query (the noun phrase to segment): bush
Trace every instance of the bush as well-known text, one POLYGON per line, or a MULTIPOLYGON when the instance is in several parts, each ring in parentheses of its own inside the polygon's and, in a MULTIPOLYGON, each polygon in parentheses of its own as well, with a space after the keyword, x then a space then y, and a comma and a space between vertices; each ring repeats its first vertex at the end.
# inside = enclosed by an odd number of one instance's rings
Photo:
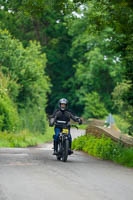
POLYGON ((76 150, 82 150, 84 145, 85 145, 86 141, 86 136, 81 136, 77 138, 73 141, 72 146, 72 148, 76 150))
POLYGON ((114 104, 118 111, 122 119, 124 119, 124 125, 126 125, 125 127, 122 125, 120 129, 122 128, 125 128, 122 131, 131 135, 133 135, 133 112, 132 91, 132 83, 131 81, 123 80, 119 85, 118 83, 114 90, 112 94, 114 102, 114 104))
POLYGON ((35 106, 33 107, 35 108, 28 108, 21 110, 20 116, 21 122, 21 130, 26 129, 30 130, 29 131, 34 133, 35 132, 39 132, 43 134, 46 132, 47 126, 46 114, 45 113, 44 108, 41 109, 35 106))
POLYGON ((115 158, 111 159, 116 162, 125 166, 132 167, 133 167, 133 148, 123 148, 119 154, 116 154, 118 155, 113 157, 115 158))
POLYGON ((12 102, 8 96, 9 95, 1 95, 0 93, 0 130, 2 131, 6 130, 11 131, 16 131, 18 129, 19 125, 19 119, 18 115, 17 110, 15 107, 15 106, 12 102))
POLYGON ((81 136, 77 138, 73 141, 72 148, 78 150, 82 150, 86 152, 90 155, 106 160, 111 160, 118 163, 129 167, 133 167, 133 148, 129 148, 125 147, 120 143, 116 143, 109 138, 105 138, 103 134, 102 138, 97 138, 94 136, 81 136))
POLYGON ((116 125, 120 130, 123 134, 124 133, 128 134, 130 125, 130 123, 126 121, 127 120, 121 117, 123 116, 117 115, 113 115, 116 123, 116 125))
POLYGON ((4 132, 0 132, 0 147, 23 147, 34 146, 38 144, 44 143, 50 141, 52 141, 52 136, 54 131, 53 128, 48 128, 47 133, 46 131, 44 135, 43 135, 39 133, 34 133, 34 134, 29 132, 29 130, 24 130, 20 133, 12 133, 4 132))

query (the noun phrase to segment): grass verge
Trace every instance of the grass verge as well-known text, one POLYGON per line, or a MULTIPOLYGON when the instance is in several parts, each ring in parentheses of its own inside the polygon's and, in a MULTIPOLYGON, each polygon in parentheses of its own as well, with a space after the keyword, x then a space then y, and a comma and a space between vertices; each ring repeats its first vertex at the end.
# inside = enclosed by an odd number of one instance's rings
POLYGON ((83 125, 78 125, 78 128, 81 129, 86 129, 88 126, 88 124, 81 124, 83 125))
POLYGON ((88 153, 90 155, 100 158, 104 160, 111 160, 122 165, 129 167, 133 167, 133 148, 129 148, 125 147, 120 143, 116 143, 109 138, 105 138, 103 134, 102 138, 97 138, 94 136, 81 136, 77 138, 73 141, 72 148, 76 150, 81 150, 88 153))
POLYGON ((0 132, 0 147, 21 147, 36 146, 36 145, 51 141, 52 141, 52 137, 54 132, 54 129, 50 127, 48 127, 46 133, 43 135, 39 133, 31 133, 27 130, 24 130, 19 133, 12 133, 4 132, 0 132))

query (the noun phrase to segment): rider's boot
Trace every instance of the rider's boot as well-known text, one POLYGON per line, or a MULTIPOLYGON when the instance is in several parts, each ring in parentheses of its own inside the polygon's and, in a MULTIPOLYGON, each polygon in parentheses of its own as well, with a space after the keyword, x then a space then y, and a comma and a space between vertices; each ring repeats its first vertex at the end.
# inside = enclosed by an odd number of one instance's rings
POLYGON ((71 150, 72 142, 73 141, 69 141, 69 150, 68 151, 69 155, 73 154, 73 151, 71 150))
POLYGON ((53 155, 57 155, 58 153, 58 142, 54 140, 54 150, 53 155))

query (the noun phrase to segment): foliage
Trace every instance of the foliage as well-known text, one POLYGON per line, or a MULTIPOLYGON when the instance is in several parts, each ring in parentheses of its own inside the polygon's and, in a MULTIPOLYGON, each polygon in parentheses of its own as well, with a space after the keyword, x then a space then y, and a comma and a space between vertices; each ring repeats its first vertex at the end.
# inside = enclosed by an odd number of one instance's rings
POLYGON ((118 163, 125 166, 132 167, 133 167, 133 148, 123 148, 119 155, 114 157, 114 159, 113 160, 118 163))
POLYGON ((108 5, 104 5, 102 1, 99 2, 95 1, 88 1, 86 8, 83 12, 84 16, 81 18, 77 18, 69 20, 69 33, 72 37, 72 42, 71 55, 75 63, 74 66, 76 72, 73 80, 75 81, 75 95, 77 99, 76 103, 78 107, 82 107, 83 109, 84 99, 85 95, 91 92, 96 91, 99 95, 104 103, 107 109, 111 112, 113 111, 113 106, 112 108, 113 103, 111 98, 111 94, 117 82, 120 82, 121 80, 122 69, 120 59, 120 52, 117 52, 118 43, 114 42, 117 40, 119 41, 121 39, 121 35, 117 35, 113 28, 108 23, 110 15, 108 5))
MULTIPOLYGON (((75 89, 73 89, 76 101, 76 107, 82 114, 84 111, 84 97, 89 93, 96 91, 99 95, 107 110, 112 113, 116 112, 120 109, 114 106, 111 93, 113 92, 115 87, 118 85, 122 86, 121 83, 123 83, 126 78, 130 83, 130 87, 127 92, 123 91, 124 93, 124 99, 120 94, 119 100, 124 101, 124 108, 129 107, 126 111, 128 116, 126 118, 132 126, 133 118, 130 116, 133 116, 132 109, 133 111, 133 96, 132 89, 133 85, 132 68, 133 61, 132 54, 133 47, 132 43, 133 17, 133 12, 132 2, 123 0, 121 1, 108 1, 110 0, 102 1, 91 0, 89 1, 85 1, 84 5, 84 9, 82 9, 82 17, 75 18, 69 17, 68 20, 69 29, 69 33, 72 37, 72 47, 69 54, 73 57, 75 72, 73 80, 75 89)), ((120 114, 123 115, 122 109, 120 114)))
MULTIPOLYGON (((9 0, 0 0, 0 26, 4 29, 6 28, 15 38, 19 39, 22 43, 15 39, 13 39, 8 34, 4 33, 0 41, 0 66, 4 75, 9 77, 10 83, 8 86, 10 99, 16 103, 19 109, 25 109, 25 105, 29 109, 35 105, 35 109, 44 103, 44 110, 46 106, 46 94, 49 89, 49 82, 46 74, 41 75, 45 71, 51 79, 52 87, 52 91, 48 98, 47 112, 52 112, 59 98, 64 97, 68 98, 70 104, 70 108, 77 114, 82 116, 85 112, 88 118, 86 109, 87 105, 88 94, 93 94, 94 90, 98 94, 102 106, 110 113, 119 113, 132 127, 133 121, 133 92, 132 94, 133 86, 133 58, 132 54, 133 50, 133 5, 131 0, 112 1, 108 0, 75 0, 71 1, 61 0, 40 0, 36 1, 28 0, 9 0), (41 52, 45 52, 47 56, 47 68, 45 68, 46 62, 46 56, 41 52), (112 91, 115 95, 115 102, 112 98, 112 91), (124 88, 122 88, 130 84, 126 91, 124 88), (117 94, 118 89, 120 93, 119 97, 117 94), (34 40, 38 41, 40 45, 36 42, 34 40), (3 47, 3 40, 5 46, 3 47), (8 72, 10 68, 10 73, 8 72)), ((94 104, 92 110, 96 109, 94 104)))
POLYGON ((72 60, 69 55, 69 51, 71 44, 71 38, 72 37, 68 36, 66 24, 64 20, 64 16, 71 13, 74 8, 74 4, 70 1, 62 0, 50 0, 48 1, 44 0, 40 0, 34 3, 32 0, 24 1, 25 0, 20 1, 12 0, 8 2, 1 1, 1 5, 5 7, 4 8, 1 13, 0 17, 2 22, 2 28, 9 29, 10 33, 20 40, 26 47, 30 40, 34 40, 39 41, 42 46, 42 52, 46 53, 48 58, 46 71, 51 79, 52 85, 52 91, 49 97, 48 108, 48 112, 52 112, 59 98, 62 98, 63 96, 70 97, 66 93, 70 90, 64 82, 64 80, 68 80, 70 78, 74 71, 72 67, 72 60), (8 9, 11 11, 9 13, 8 9))
POLYGON ((45 54, 41 54, 40 49, 40 45, 35 42, 30 42, 29 46, 27 48, 23 48, 22 44, 17 40, 16 39, 12 39, 11 35, 6 31, 1 30, 0 33, 0 46, 1 50, 0 53, 1 65, 1 69, 5 75, 11 77, 9 78, 13 80, 17 83, 15 88, 15 84, 10 86, 9 85, 10 96, 13 97, 15 102, 19 102, 18 105, 19 107, 23 107, 28 105, 32 106, 32 103, 38 105, 41 101, 41 104, 43 100, 45 104, 46 103, 45 98, 46 100, 46 93, 48 90, 48 78, 45 74, 46 58, 45 54))
POLYGON ((133 167, 133 148, 122 147, 124 146, 120 143, 116 143, 114 142, 109 138, 105 138, 103 134, 102 138, 97 138, 94 136, 88 136, 84 135, 86 136, 81 136, 77 138, 73 141, 72 148, 78 150, 82 150, 86 152, 90 155, 100 158, 104 160, 111 160, 120 164, 125 165, 123 166, 133 167))
POLYGON ((45 135, 43 135, 39 133, 34 133, 34 134, 30 132, 28 131, 30 130, 26 130, 26 129, 21 132, 16 134, 17 133, 0 132, 0 147, 24 147, 35 146, 39 144, 47 142, 52 141, 53 129, 54 128, 48 128, 45 135))
MULTIPOLYGON (((15 109, 11 108, 11 104, 9 101, 13 101, 21 116, 22 110, 25 110, 25 114, 27 111, 27 109, 32 110, 31 114, 34 113, 36 117, 37 115, 40 122, 38 125, 36 125, 38 122, 34 116, 31 118, 35 118, 34 122, 34 126, 39 127, 36 130, 44 133, 46 124, 46 116, 45 111, 47 99, 47 94, 49 91, 49 77, 45 74, 46 60, 46 55, 41 53, 40 46, 37 42, 30 42, 26 49, 23 47, 22 43, 15 39, 13 39, 11 35, 6 31, 0 30, 0 60, 1 70, 5 77, 7 76, 9 80, 6 88, 8 96, 8 101, 7 97, 2 104, 4 111, 1 110, 1 116, 5 112, 9 112, 12 117, 12 122, 16 127, 16 123, 13 117, 13 113, 15 116, 15 109), (38 107, 39 113, 36 108, 36 107, 38 107)), ((10 128, 6 127, 4 129, 8 130, 10 128)), ((8 120, 8 117, 5 118, 8 120)), ((28 117, 28 112, 27 115, 28 117)))
POLYGON ((4 77, 4 76, 0 71, 0 131, 8 130, 9 131, 16 131, 18 128, 20 124, 19 117, 17 111, 17 109, 15 105, 10 98, 8 94, 8 91, 7 86, 9 83, 8 79, 4 77))
POLYGON ((113 96, 114 101, 114 105, 117 106, 118 111, 121 113, 122 113, 123 117, 127 117, 128 115, 127 113, 130 109, 130 104, 126 101, 126 97, 128 94, 129 90, 131 87, 131 82, 127 81, 124 81, 122 82, 116 86, 112 94, 113 96))
POLYGON ((45 115, 44 110, 43 108, 34 106, 34 109, 29 107, 25 109, 22 109, 20 113, 20 117, 21 121, 20 131, 24 129, 24 130, 27 129, 32 132, 34 133, 39 131, 40 133, 45 134, 45 130, 46 130, 48 125, 46 121, 46 113, 45 115))
POLYGON ((131 123, 127 122, 127 119, 120 115, 113 115, 113 116, 115 120, 116 125, 122 133, 128 134, 129 130, 130 124, 131 123))
POLYGON ((81 124, 83 125, 78 125, 78 128, 81 129, 85 130, 88 126, 88 124, 81 124))
POLYGON ((93 93, 87 94, 85 100, 85 104, 84 115, 83 115, 85 119, 91 118, 95 118, 99 119, 103 118, 108 115, 108 113, 106 109, 105 108, 104 104, 101 101, 100 103, 100 98, 98 94, 99 93, 94 92, 93 93))
POLYGON ((0 95, 0 130, 5 131, 3 130, 13 131, 17 130, 17 129, 19 125, 19 120, 17 110, 16 110, 14 105, 11 101, 8 96, 2 97, 0 95))
MULTIPOLYGON (((128 81, 124 80, 124 81, 117 85, 114 90, 112 94, 113 95, 114 103, 114 104, 117 108, 120 114, 124 120, 127 124, 126 128, 128 129, 123 131, 127 131, 125 132, 129 133, 129 129, 130 131, 131 129, 130 134, 133 134, 133 129, 132 131, 133 124, 132 126, 133 122, 133 109, 132 104, 130 104, 129 100, 128 102, 128 98, 130 95, 130 91, 132 87, 131 81, 128 81)), ((121 127, 123 127, 122 125, 121 127)))

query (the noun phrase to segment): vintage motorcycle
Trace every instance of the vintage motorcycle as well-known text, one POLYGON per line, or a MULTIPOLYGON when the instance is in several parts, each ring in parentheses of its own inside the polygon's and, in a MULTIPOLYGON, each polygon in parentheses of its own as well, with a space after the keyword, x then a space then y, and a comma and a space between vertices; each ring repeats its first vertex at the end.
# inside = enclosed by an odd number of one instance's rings
POLYGON ((70 156, 69 149, 69 138, 68 134, 69 134, 70 127, 76 127, 77 129, 79 128, 75 125, 68 125, 70 126, 66 125, 67 124, 63 121, 57 121, 57 123, 63 124, 61 125, 62 129, 59 135, 58 148, 58 154, 56 156, 58 161, 59 160, 63 160, 61 161, 66 162, 68 157, 69 154, 70 156))

